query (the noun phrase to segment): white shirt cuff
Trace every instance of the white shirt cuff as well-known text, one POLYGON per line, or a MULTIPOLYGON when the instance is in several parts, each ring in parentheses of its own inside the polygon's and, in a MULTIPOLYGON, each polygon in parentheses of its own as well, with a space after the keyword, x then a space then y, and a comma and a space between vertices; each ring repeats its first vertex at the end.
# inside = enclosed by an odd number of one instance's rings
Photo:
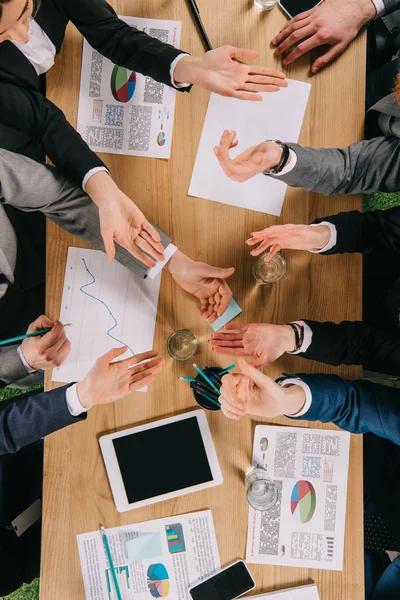
POLYGON ((147 273, 147 278, 154 279, 161 271, 166 264, 168 262, 178 249, 174 244, 170 243, 166 248, 164 252, 164 260, 156 263, 156 265, 150 269, 147 273))
POLYGON ((192 84, 186 83, 176 83, 174 77, 174 75, 175 69, 178 63, 184 56, 188 56, 187 52, 182 54, 178 55, 171 64, 170 71, 170 77, 172 86, 178 89, 189 87, 192 84))
POLYGON ((313 333, 311 329, 308 324, 303 321, 292 321, 292 323, 298 324, 298 325, 303 327, 304 329, 304 338, 303 343, 299 350, 291 352, 287 352, 288 354, 292 354, 294 355, 305 352, 308 349, 312 342, 312 337, 313 333))
POLYGON ((292 415, 284 415, 290 418, 291 417, 300 417, 307 413, 311 406, 312 402, 312 394, 310 389, 308 385, 301 380, 297 378, 290 378, 285 380, 279 383, 283 387, 290 385, 296 385, 300 387, 305 391, 306 399, 304 406, 299 412, 292 415))
POLYGON ((290 160, 282 170, 281 172, 277 174, 273 174, 273 177, 279 177, 288 173, 292 171, 296 165, 297 163, 297 154, 290 148, 289 147, 290 160))
POLYGON ((315 227, 319 225, 324 225, 328 226, 331 232, 331 236, 330 239, 326 245, 321 249, 310 250, 309 252, 314 253, 321 253, 326 252, 332 249, 337 243, 337 231, 335 225, 329 222, 320 222, 322 223, 315 224, 311 224, 310 227, 315 227))
POLYGON ((83 180, 82 184, 82 188, 86 193, 86 186, 90 178, 96 173, 101 171, 105 171, 106 172, 111 176, 111 174, 107 168, 103 167, 95 167, 97 168, 90 169, 86 174, 83 180))
POLYGON ((383 0, 372 0, 372 2, 374 5, 376 9, 376 17, 374 18, 377 18, 383 15, 385 11, 385 6, 383 0))
POLYGON ((72 416, 78 416, 83 413, 89 410, 81 405, 77 392, 77 384, 75 384, 66 389, 66 398, 67 406, 69 411, 72 416))
POLYGON ((23 354, 22 350, 21 345, 17 347, 17 352, 22 364, 27 372, 28 374, 32 374, 36 372, 36 369, 33 369, 26 360, 23 354))

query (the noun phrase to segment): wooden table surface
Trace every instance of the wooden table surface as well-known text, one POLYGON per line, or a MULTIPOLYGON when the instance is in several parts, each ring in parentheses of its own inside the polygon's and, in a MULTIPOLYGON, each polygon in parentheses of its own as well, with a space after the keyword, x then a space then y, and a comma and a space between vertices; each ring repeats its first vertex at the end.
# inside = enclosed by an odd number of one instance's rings
MULTIPOLYGON (((212 357, 206 341, 212 330, 200 319, 197 301, 175 285, 168 273, 163 273, 154 346, 166 359, 165 369, 145 396, 137 392, 117 403, 92 409, 86 421, 49 436, 45 441, 44 503, 41 579, 41 600, 77 600, 85 598, 75 535, 97 529, 100 522, 109 527, 165 517, 208 508, 212 509, 222 565, 245 556, 248 506, 244 494, 243 473, 250 467, 254 427, 263 420, 246 418, 238 422, 227 421, 221 414, 207 414, 224 478, 224 485, 123 514, 116 512, 97 439, 100 434, 180 413, 196 406, 187 386, 178 382, 177 376, 192 374, 192 365, 173 362, 166 353, 166 338, 175 329, 188 328, 198 336, 200 347, 196 360, 200 365, 216 363, 224 367, 233 361, 228 357, 212 357)), ((289 268, 285 279, 271 287, 255 286, 251 275, 253 261, 244 243, 250 232, 278 223, 310 223, 315 217, 362 208, 361 199, 356 197, 330 198, 293 189, 288 190, 280 218, 186 196, 210 94, 194 88, 190 94, 177 94, 172 155, 170 161, 108 155, 102 156, 118 184, 144 211, 146 216, 171 235, 180 249, 192 257, 220 266, 236 266, 236 273, 230 281, 236 300, 243 309, 242 322, 270 322, 279 324, 298 318, 335 321, 361 319, 361 257, 347 255, 326 258, 304 252, 284 251, 289 268)), ((310 55, 285 70, 289 77, 312 82, 312 89, 299 143, 316 147, 343 146, 362 138, 364 109, 365 38, 361 35, 335 64, 314 77, 309 76, 310 55)), ((255 593, 316 581, 322 600, 363 600, 362 437, 352 436, 351 445, 344 567, 343 572, 269 566, 251 565, 250 570, 257 583, 255 593)), ((287 20, 279 8, 262 14, 253 5, 253 0, 199 0, 202 17, 214 47, 229 43, 259 50, 262 65, 280 68, 268 43, 287 20)), ((48 97, 64 110, 71 123, 76 126, 82 43, 81 35, 71 26, 61 53, 48 76, 48 97)), ((111 2, 119 14, 153 18, 181 20, 183 24, 181 47, 195 55, 204 51, 185 1, 121 0, 111 2)), ((47 313, 52 319, 59 316, 67 247, 71 245, 84 246, 82 241, 48 224, 47 313)), ((284 356, 279 362, 264 371, 274 377, 283 372, 326 372, 356 378, 360 373, 358 368, 332 368, 291 356, 284 356)), ((294 425, 283 417, 274 423, 294 425)), ((47 390, 53 387, 48 377, 47 390)))

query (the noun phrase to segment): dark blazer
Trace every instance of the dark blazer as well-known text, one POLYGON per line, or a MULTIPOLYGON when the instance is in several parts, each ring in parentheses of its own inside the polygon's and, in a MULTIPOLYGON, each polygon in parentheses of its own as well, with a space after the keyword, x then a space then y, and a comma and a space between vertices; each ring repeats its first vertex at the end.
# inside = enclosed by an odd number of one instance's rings
POLYGON ((77 417, 72 417, 67 408, 65 393, 68 385, 52 391, 0 404, 0 562, 1 566, 0 589, 1 596, 9 593, 39 575, 40 555, 40 520, 19 537, 8 528, 13 520, 41 496, 42 486, 43 451, 41 438, 62 428, 86 418, 86 412, 77 417))
MULTIPOLYGON (((73 127, 67 122, 63 113, 43 96, 43 78, 38 77, 34 68, 25 56, 10 41, 0 43, 0 147, 27 155, 42 162, 45 155, 76 184, 81 185, 85 174, 92 168, 104 165, 90 149, 73 127)), ((129 26, 118 18, 111 6, 104 0, 41 0, 39 10, 35 19, 52 41, 59 53, 64 37, 67 24, 70 20, 94 48, 115 63, 151 77, 170 86, 170 65, 181 51, 159 41, 143 32, 129 26)))
MULTIPOLYGON (((363 253, 363 291, 364 307, 363 322, 322 323, 306 320, 313 332, 312 343, 306 352, 300 356, 334 365, 345 364, 363 364, 367 369, 381 373, 400 375, 400 331, 399 326, 400 304, 400 206, 389 210, 362 213, 355 211, 317 219, 315 223, 327 221, 335 225, 337 232, 337 244, 325 254, 356 253, 363 253)), ((325 272, 329 278, 329 261, 325 272)))

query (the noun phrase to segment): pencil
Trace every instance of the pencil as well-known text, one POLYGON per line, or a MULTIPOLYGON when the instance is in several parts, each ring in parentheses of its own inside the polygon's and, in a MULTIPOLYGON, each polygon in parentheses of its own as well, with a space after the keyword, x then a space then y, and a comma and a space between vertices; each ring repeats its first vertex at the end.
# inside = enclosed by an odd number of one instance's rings
POLYGON ((184 381, 195 382, 196 380, 195 378, 187 377, 183 376, 185 377, 180 377, 177 379, 184 381))
POLYGON ((208 401, 212 403, 220 408, 221 405, 219 401, 217 400, 215 400, 202 391, 198 391, 196 390, 197 393, 208 400, 208 401))
POLYGON ((109 544, 108 539, 103 526, 102 525, 100 529, 101 533, 103 542, 110 567, 114 584, 116 591, 118 600, 122 600, 122 598, 118 582, 114 565, 109 544))
POLYGON ((220 377, 225 374, 229 372, 231 370, 235 368, 236 368, 236 364, 232 364, 223 370, 218 373, 218 374, 220 377))
POLYGON ((207 383, 217 394, 219 397, 220 393, 218 389, 214 384, 200 368, 194 363, 193 365, 195 369, 207 383))
POLYGON ((195 382, 191 382, 190 385, 191 389, 195 390, 197 392, 202 392, 206 393, 216 400, 218 400, 219 395, 218 397, 217 395, 214 391, 210 389, 208 385, 207 385, 201 381, 197 381, 195 382))
POLYGON ((211 50, 213 49, 201 19, 199 10, 195 0, 187 0, 194 19, 195 21, 201 37, 202 37, 203 43, 207 51, 211 50))
MULTIPOLYGON (((38 336, 43 335, 51 331, 51 328, 47 328, 42 330, 41 330, 31 333, 18 336, 1 341, 0 342, 0 346, 1 346, 12 343, 21 341, 25 339, 38 336)), ((64 325, 64 327, 68 327, 72 325, 71 323, 68 323, 64 325)))

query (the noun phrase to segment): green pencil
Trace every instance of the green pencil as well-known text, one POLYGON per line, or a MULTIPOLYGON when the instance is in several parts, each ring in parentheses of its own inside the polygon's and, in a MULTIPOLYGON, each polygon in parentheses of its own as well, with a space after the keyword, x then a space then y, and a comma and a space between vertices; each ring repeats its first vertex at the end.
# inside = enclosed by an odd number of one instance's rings
POLYGON ((106 552, 112 575, 113 580, 117 595, 118 600, 122 600, 121 592, 119 586, 114 565, 108 540, 105 530, 102 525, 100 529, 102 538, 106 552))
POLYGON ((202 370, 194 363, 193 366, 196 370, 212 389, 216 392, 218 396, 220 395, 220 391, 218 389, 214 384, 202 370))
MULTIPOLYGON (((51 328, 47 328, 42 330, 41 330, 31 333, 18 336, 1 341, 0 342, 0 346, 1 346, 12 343, 22 341, 25 339, 38 336, 43 335, 51 331, 51 328)), ((71 323, 68 323, 64 325, 64 327, 68 327, 72 325, 71 323)))

